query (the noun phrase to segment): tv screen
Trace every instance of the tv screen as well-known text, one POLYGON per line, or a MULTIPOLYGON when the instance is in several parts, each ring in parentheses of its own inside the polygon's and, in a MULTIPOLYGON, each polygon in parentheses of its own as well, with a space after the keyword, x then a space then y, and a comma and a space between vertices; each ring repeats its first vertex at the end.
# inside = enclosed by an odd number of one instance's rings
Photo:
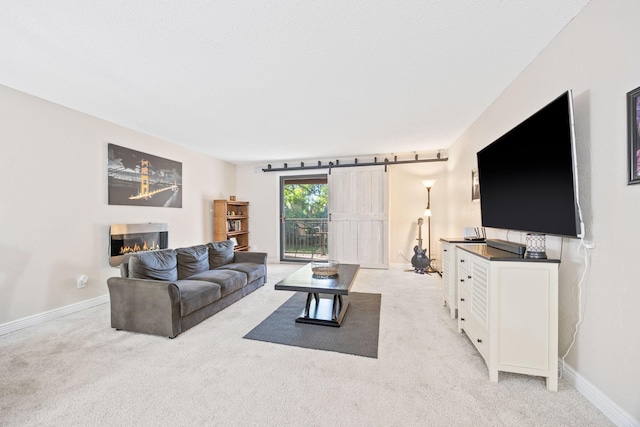
POLYGON ((578 237, 582 234, 578 211, 572 102, 571 91, 567 91, 504 135, 477 153, 482 225, 488 227, 554 235, 578 237))

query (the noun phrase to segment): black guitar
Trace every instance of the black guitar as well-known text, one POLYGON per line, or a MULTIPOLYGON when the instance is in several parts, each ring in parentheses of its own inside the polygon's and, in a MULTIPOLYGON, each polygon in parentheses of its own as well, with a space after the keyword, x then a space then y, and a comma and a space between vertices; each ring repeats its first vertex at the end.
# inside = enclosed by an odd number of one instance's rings
POLYGON ((410 259, 415 272, 421 274, 425 274, 425 269, 430 265, 430 261, 426 254, 426 250, 421 248, 422 244, 421 227, 423 223, 423 219, 420 217, 418 220, 418 244, 414 248, 414 256, 410 259))
POLYGON ((425 273, 425 269, 430 265, 430 261, 426 254, 426 250, 420 248, 417 244, 414 248, 414 254, 411 260, 412 265, 416 273, 423 274, 425 273))

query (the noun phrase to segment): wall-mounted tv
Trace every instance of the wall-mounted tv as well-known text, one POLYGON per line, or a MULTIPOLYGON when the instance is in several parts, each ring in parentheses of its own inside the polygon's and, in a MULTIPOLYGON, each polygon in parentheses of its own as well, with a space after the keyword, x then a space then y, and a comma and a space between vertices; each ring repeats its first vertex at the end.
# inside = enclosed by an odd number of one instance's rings
POLYGON ((482 225, 487 227, 563 236, 582 237, 577 188, 577 172, 575 156, 575 139, 572 96, 571 91, 567 91, 495 141, 477 153, 482 225))

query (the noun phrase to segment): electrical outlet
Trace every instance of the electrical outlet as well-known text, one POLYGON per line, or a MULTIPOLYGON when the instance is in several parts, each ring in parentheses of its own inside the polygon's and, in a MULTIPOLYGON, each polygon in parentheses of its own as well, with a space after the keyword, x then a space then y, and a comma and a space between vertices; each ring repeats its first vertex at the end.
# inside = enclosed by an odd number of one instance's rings
POLYGON ((87 287, 86 286, 88 281, 88 276, 84 274, 77 276, 76 283, 78 289, 87 287))

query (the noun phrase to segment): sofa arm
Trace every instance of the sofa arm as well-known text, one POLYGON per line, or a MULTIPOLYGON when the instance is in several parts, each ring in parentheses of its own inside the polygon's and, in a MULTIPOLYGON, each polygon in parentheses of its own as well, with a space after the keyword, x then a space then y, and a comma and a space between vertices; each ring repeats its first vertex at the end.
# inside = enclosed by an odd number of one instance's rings
POLYGON ((267 264, 267 253, 257 252, 249 252, 239 251, 234 253, 234 263, 249 262, 261 264, 267 264))
POLYGON ((111 326, 116 329, 138 332, 170 337, 174 337, 181 332, 180 311, 180 292, 174 283, 165 281, 112 277, 107 280, 111 304, 111 326))
POLYGON ((265 267, 265 275, 264 279, 266 284, 267 278, 267 253, 259 252, 249 252, 239 251, 234 253, 234 263, 250 262, 252 263, 263 264, 265 267))

